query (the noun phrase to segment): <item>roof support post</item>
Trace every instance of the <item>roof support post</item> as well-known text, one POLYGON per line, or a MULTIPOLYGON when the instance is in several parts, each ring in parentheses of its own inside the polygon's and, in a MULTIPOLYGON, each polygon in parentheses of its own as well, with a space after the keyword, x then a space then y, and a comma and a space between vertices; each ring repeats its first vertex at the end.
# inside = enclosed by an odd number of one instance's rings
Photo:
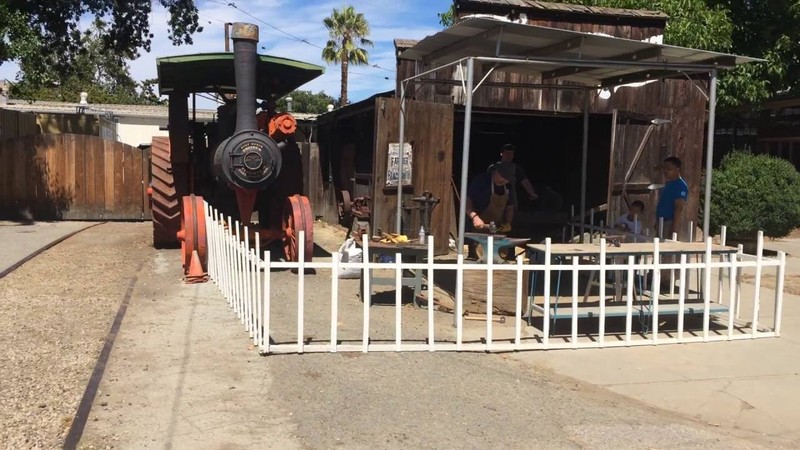
MULTIPOLYGON (((402 81, 400 84, 401 99, 400 103, 399 120, 399 128, 398 171, 397 194, 396 221, 396 228, 395 232, 399 234, 403 234, 401 226, 402 204, 403 176, 404 154, 403 150, 404 142, 404 126, 405 98, 405 88, 406 82, 402 81)), ((387 163, 391 165, 391 160, 387 163)))
POLYGON ((467 198, 469 158, 471 133, 472 108, 474 75, 474 58, 471 57, 467 59, 467 76, 466 85, 464 92, 466 96, 465 105, 465 112, 462 151, 461 183, 460 190, 459 221, 457 254, 463 257, 463 250, 465 234, 466 212, 466 204, 467 198))
POLYGON ((715 125, 715 113, 717 98, 717 69, 712 69, 711 74, 709 90, 709 100, 708 105, 709 111, 708 120, 706 157, 705 176, 705 185, 703 219, 703 234, 704 238, 708 238, 710 231, 710 215, 713 161, 714 147, 715 125))
POLYGON ((581 178, 580 219, 580 242, 584 243, 585 223, 586 198, 587 184, 588 147, 589 110, 590 106, 590 100, 589 89, 584 89, 583 119, 582 150, 581 178))

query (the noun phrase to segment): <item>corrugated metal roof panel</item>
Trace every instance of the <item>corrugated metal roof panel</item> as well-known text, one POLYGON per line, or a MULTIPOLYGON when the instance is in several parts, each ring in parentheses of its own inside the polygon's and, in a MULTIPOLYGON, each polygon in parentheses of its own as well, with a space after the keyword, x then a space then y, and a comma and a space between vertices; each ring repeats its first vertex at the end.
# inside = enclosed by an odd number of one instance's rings
POLYGON ((639 76, 644 80, 693 73, 706 72, 713 68, 723 69, 750 62, 763 61, 756 58, 646 42, 567 30, 515 23, 489 18, 471 18, 431 36, 427 36, 411 48, 402 52, 399 58, 423 61, 433 67, 452 63, 468 57, 504 58, 501 70, 511 72, 547 74, 547 78, 567 80, 593 85, 613 83, 612 77, 630 82, 636 81, 627 78, 639 76), (609 76, 608 67, 614 68, 613 75, 609 76))

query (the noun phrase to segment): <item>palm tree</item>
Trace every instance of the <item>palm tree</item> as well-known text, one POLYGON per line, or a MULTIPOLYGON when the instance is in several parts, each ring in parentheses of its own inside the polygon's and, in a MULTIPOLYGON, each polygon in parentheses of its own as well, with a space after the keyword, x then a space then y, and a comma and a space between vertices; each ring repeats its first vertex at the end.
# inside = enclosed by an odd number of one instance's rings
POLYGON ((347 102, 348 68, 349 64, 362 65, 368 64, 368 51, 358 46, 373 46, 372 42, 365 37, 369 34, 369 24, 362 13, 357 13, 353 6, 346 6, 341 11, 334 8, 331 16, 324 19, 324 24, 329 31, 330 38, 322 52, 322 58, 329 63, 341 63, 341 88, 340 105, 345 106, 347 102))

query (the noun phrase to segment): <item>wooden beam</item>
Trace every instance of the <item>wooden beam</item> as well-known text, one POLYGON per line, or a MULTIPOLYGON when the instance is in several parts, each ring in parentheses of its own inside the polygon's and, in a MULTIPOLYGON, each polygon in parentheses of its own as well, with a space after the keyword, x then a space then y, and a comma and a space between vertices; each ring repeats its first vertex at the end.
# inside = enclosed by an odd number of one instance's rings
POLYGON ((502 29, 501 24, 485 31, 469 37, 464 38, 449 45, 432 52, 423 58, 423 63, 428 64, 448 54, 461 50, 467 49, 474 44, 491 39, 499 35, 502 29))
MULTIPOLYGON (((640 61, 659 58, 662 54, 662 49, 659 47, 651 47, 641 50, 627 53, 609 58, 605 58, 604 60, 619 62, 622 61, 640 61)), ((588 66, 586 67, 565 67, 542 73, 542 80, 544 81, 594 70, 600 68, 600 66, 588 66)))

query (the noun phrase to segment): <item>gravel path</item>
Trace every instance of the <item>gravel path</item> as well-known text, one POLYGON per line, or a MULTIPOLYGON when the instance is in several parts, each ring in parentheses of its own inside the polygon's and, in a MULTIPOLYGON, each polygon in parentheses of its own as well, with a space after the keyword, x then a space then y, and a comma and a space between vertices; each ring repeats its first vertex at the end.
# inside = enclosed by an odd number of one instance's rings
POLYGON ((92 228, 67 240, 30 261, 0 281, 0 377, 0 448, 60 448, 84 391, 117 310, 130 280, 147 254, 151 252, 145 229, 150 230, 150 224, 110 223, 92 228))

